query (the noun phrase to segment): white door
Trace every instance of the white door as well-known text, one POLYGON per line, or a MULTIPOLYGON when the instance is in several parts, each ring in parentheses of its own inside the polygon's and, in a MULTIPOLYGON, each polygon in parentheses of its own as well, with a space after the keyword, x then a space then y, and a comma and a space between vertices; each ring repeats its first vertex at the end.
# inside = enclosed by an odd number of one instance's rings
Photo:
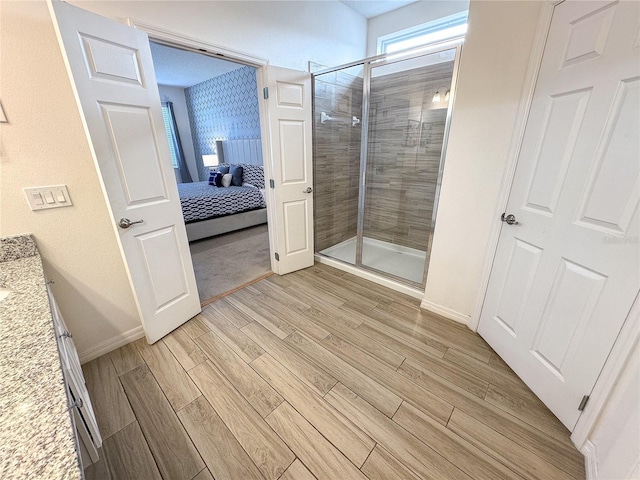
POLYGON ((263 67, 263 74, 267 76, 266 85, 268 87, 266 136, 270 140, 264 143, 267 174, 274 182, 274 188, 269 189, 269 200, 274 203, 268 208, 272 257, 272 270, 281 275, 314 265, 313 224, 312 132, 311 77, 309 73, 276 67, 263 67))
POLYGON ((589 395, 639 290, 639 233, 638 210, 639 197, 640 121, 639 2, 596 1, 582 2, 566 1, 555 8, 506 212, 515 215, 517 224, 503 226, 479 325, 479 333, 571 431, 580 415, 578 408, 584 395, 589 395))
POLYGON ((147 35, 142 32, 61 2, 49 2, 51 14, 97 168, 147 338, 152 344, 201 311, 190 253, 161 112, 161 107, 147 35), (135 223, 126 228, 126 222, 125 218, 135 223))

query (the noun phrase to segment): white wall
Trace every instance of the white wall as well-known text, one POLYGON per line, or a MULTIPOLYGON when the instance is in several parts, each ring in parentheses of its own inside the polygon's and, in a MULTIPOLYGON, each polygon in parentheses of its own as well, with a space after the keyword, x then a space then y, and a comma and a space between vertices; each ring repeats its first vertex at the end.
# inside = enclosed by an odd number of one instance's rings
POLYGON ((325 65, 334 66, 364 57, 367 23, 365 19, 342 3, 334 1, 94 1, 72 0, 71 3, 104 16, 122 20, 128 17, 224 47, 269 60, 272 65, 307 71, 307 64, 309 60, 325 65))
POLYGON ((638 479, 638 471, 640 467, 640 346, 636 343, 634 350, 615 387, 604 410, 589 437, 595 452, 595 463, 598 475, 591 478, 606 480, 615 480, 638 479))
POLYGON ((1 98, 10 123, 0 125, 1 146, 0 209, 1 213, 0 236, 32 232, 43 258, 46 277, 56 281, 52 288, 79 350, 83 352, 110 338, 139 327, 140 322, 93 161, 91 156, 46 5, 42 2, 1 2, 0 26, 0 69, 2 73, 1 98), (67 184, 74 206, 33 212, 28 207, 22 187, 67 184))
MULTIPOLYGON (((123 339, 122 334, 140 332, 140 321, 108 212, 46 5, 40 1, 1 1, 0 33, 2 83, 0 97, 11 123, 1 125, 0 236, 33 232, 44 259, 46 275, 56 280, 54 291, 81 355, 113 340, 123 339), (37 212, 28 210, 22 187, 67 183, 74 206, 37 212)), ((242 51, 271 60, 272 64, 305 70, 307 60, 333 65, 365 56, 366 20, 339 2, 108 2, 74 2, 86 8, 120 20, 129 17, 228 48, 242 51)))
POLYGON ((377 55, 377 39, 381 36, 435 20, 439 18, 448 16, 468 9, 469 4, 469 0, 421 0, 394 11, 368 19, 367 46, 367 57, 377 55))
POLYGON ((510 148, 517 111, 521 99, 530 52, 543 2, 531 1, 500 1, 472 0, 469 9, 469 29, 463 50, 447 153, 425 296, 423 306, 461 321, 467 320, 472 313, 481 284, 482 273, 490 237, 490 231, 510 148))
POLYGON ((187 166, 193 182, 198 180, 197 169, 193 144, 191 128, 188 115, 185 96, 183 88, 163 85, 158 85, 161 101, 169 101, 173 102, 173 106, 175 118, 187 166))

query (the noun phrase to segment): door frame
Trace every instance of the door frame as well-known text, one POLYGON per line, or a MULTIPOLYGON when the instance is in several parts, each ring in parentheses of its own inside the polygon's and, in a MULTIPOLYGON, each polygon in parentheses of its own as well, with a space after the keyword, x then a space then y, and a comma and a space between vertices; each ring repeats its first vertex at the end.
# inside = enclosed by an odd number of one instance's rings
MULTIPOLYGON (((477 331, 493 265, 496 257, 499 238, 504 223, 500 219, 501 213, 505 211, 509 198, 516 170, 518 158, 525 134, 525 130, 542 61, 545 47, 553 16, 556 6, 568 0, 545 0, 541 11, 525 76, 525 82, 516 116, 516 120, 499 193, 499 198, 493 214, 489 240, 485 255, 480 284, 473 310, 467 324, 472 331, 477 331)), ((630 359, 635 345, 640 339, 640 294, 635 300, 632 307, 623 324, 620 332, 590 394, 590 402, 578 419, 571 436, 572 441, 585 457, 587 471, 595 460, 593 446, 588 438, 600 417, 624 368, 630 359)))
POLYGON ((261 134, 261 141, 263 153, 263 166, 265 173, 265 185, 267 200, 268 233, 269 239, 271 268, 274 273, 278 273, 278 263, 275 258, 275 254, 278 250, 276 226, 275 197, 273 188, 267 188, 268 179, 273 178, 271 159, 271 142, 268 136, 268 117, 267 106, 261 97, 260 92, 268 85, 267 68, 269 64, 269 60, 246 53, 210 43, 197 38, 128 17, 124 20, 127 25, 145 32, 149 36, 149 40, 184 50, 206 55, 223 60, 232 61, 256 68, 257 92, 258 97, 261 134))
POLYGON ((555 7, 565 0, 545 0, 541 11, 525 76, 525 81, 520 101, 516 115, 516 121, 512 135, 503 176, 498 195, 498 200, 493 213, 489 239, 483 264, 480 284, 472 312, 467 324, 472 331, 477 332, 481 314, 497 249, 501 229, 504 224, 500 219, 501 213, 505 211, 507 205, 515 175, 518 158, 524 138, 526 125, 529 115, 546 43, 555 7))

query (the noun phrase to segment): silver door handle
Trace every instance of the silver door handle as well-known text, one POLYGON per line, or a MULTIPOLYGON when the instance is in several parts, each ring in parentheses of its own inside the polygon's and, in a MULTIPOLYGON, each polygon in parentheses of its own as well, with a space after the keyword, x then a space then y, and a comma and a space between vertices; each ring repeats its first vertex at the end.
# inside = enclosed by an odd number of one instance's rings
POLYGON ((143 223, 143 220, 133 221, 133 222, 126 218, 121 218, 118 223, 119 227, 123 229, 128 229, 131 225, 143 223))
POLYGON ((311 187, 307 187, 304 191, 303 189, 303 193, 311 193, 313 192, 313 188, 311 187))
POLYGON ((503 213, 501 217, 501 221, 506 223, 509 225, 513 225, 518 224, 516 217, 512 214, 508 214, 507 216, 506 212, 504 213, 503 213))

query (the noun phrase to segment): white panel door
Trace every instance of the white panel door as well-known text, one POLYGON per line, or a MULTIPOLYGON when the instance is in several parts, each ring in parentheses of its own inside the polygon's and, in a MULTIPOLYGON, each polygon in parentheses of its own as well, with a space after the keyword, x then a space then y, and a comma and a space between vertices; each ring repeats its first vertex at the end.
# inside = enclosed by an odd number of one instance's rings
POLYGON ((640 288, 638 207, 640 195, 639 171, 640 159, 640 95, 639 2, 593 1, 588 2, 566 1, 555 8, 508 204, 507 213, 514 214, 518 223, 503 225, 478 331, 500 355, 571 431, 580 414, 578 407, 584 395, 589 395, 640 288))
POLYGON ((145 33, 64 3, 56 1, 48 3, 97 168, 147 338, 152 344, 200 312, 200 305, 190 253, 161 112, 161 106, 147 37, 145 33), (124 219, 133 222, 129 227, 124 219))
POLYGON ((275 203, 270 211, 274 213, 269 219, 275 239, 273 247, 278 256, 278 260, 272 263, 274 271, 281 275, 311 266, 314 262, 313 227, 312 128, 311 89, 311 78, 309 73, 275 67, 267 67, 267 84, 269 89, 268 106, 268 134, 270 138, 270 154, 267 158, 271 177, 274 181, 274 189, 270 197, 275 203))

